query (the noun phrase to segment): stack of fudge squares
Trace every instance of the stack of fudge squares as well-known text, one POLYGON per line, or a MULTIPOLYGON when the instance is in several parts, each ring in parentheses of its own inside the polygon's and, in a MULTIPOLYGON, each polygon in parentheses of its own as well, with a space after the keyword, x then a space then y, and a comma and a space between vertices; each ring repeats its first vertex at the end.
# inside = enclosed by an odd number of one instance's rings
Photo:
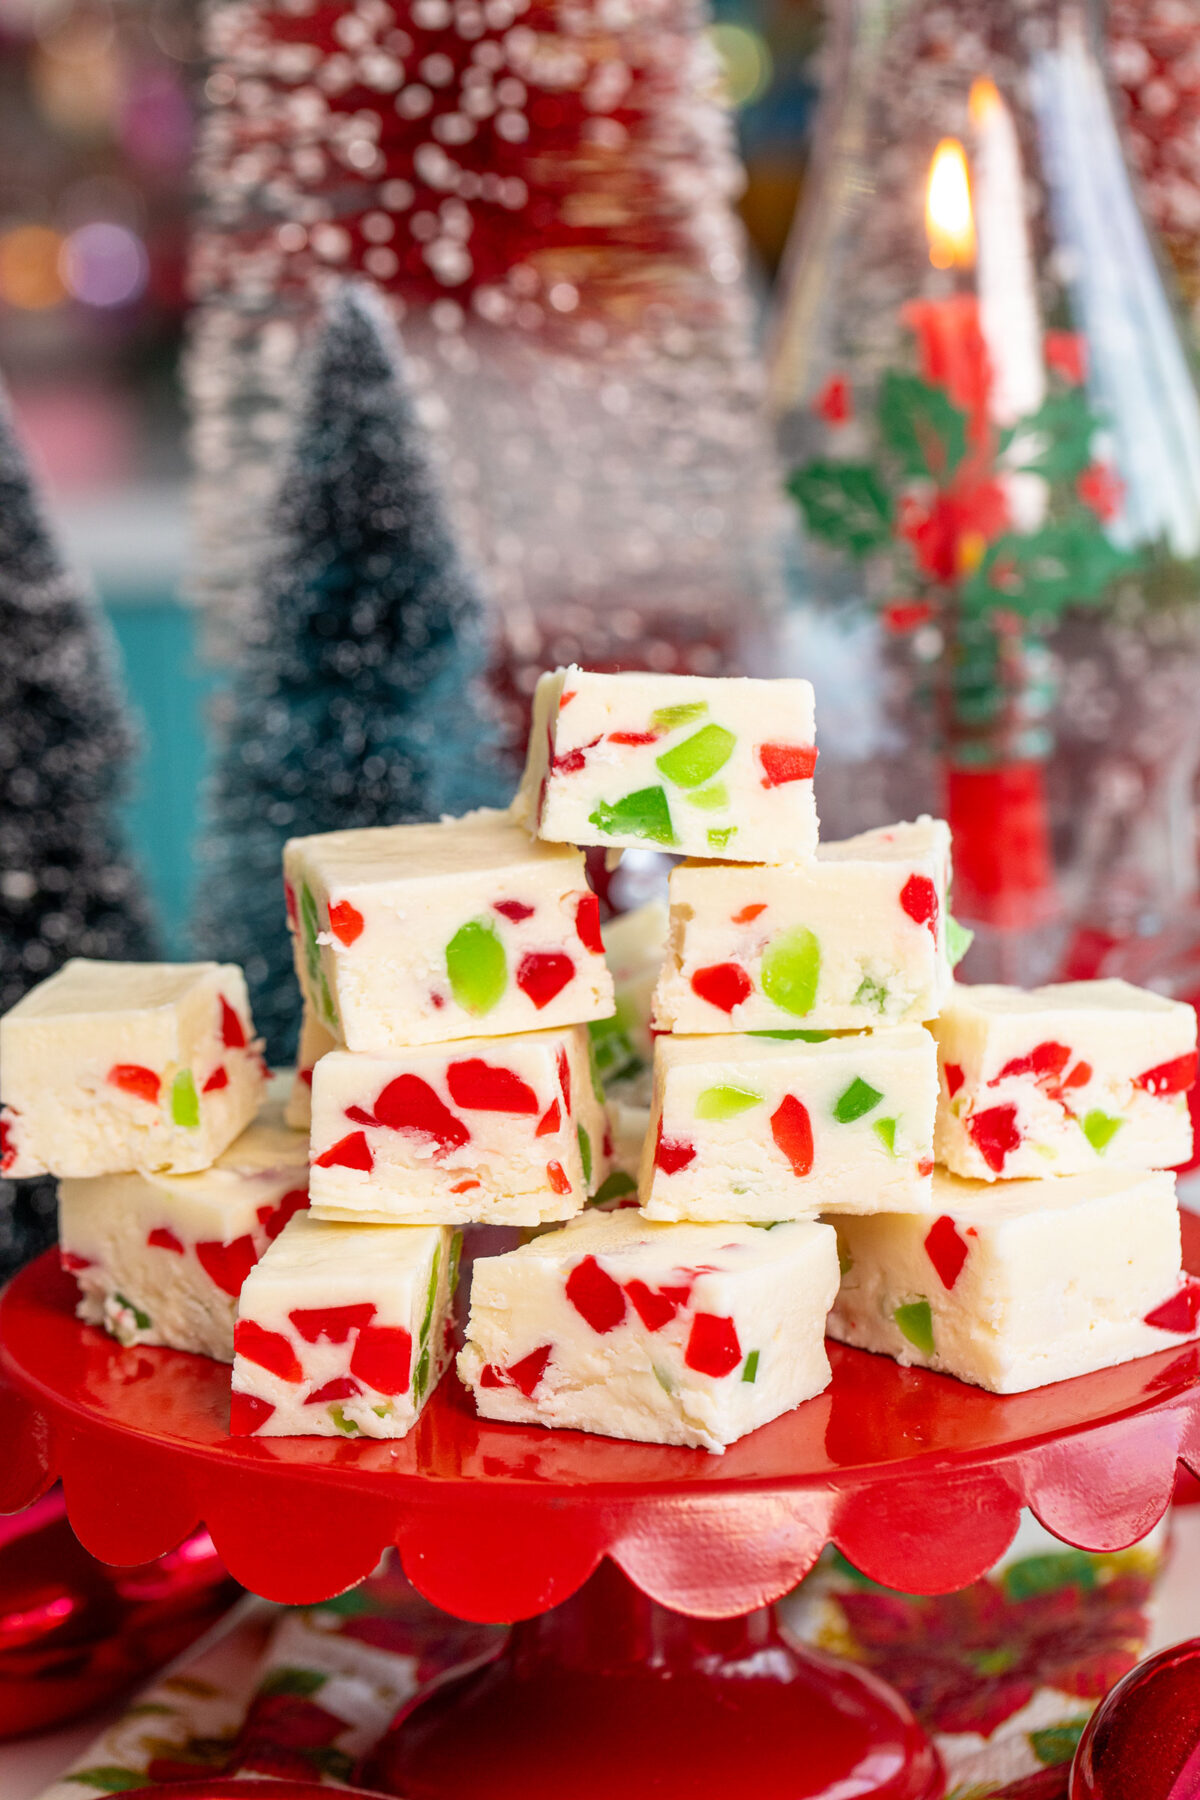
POLYGON ((293 840, 285 849, 285 891, 305 1018, 286 1106, 270 1098, 239 970, 71 963, 0 1021, 4 1170, 61 1175, 61 1254, 80 1284, 80 1315, 130 1343, 160 1343, 233 1362, 230 1430, 237 1435, 405 1436, 454 1358, 454 1303, 463 1228, 506 1227, 517 1247, 475 1256, 459 1375, 482 1417, 718 1451, 825 1389, 831 1378, 826 1335, 1007 1394, 1172 1347, 1197 1333, 1200 1284, 1183 1275, 1173 1168, 1189 1158, 1197 1025, 1193 1009, 1110 980, 1025 991, 955 984, 949 829, 931 818, 818 844, 813 693, 807 682, 593 674, 571 667, 540 679, 524 779, 509 811, 293 840), (648 846, 677 854, 668 898, 603 926, 582 852, 648 846))

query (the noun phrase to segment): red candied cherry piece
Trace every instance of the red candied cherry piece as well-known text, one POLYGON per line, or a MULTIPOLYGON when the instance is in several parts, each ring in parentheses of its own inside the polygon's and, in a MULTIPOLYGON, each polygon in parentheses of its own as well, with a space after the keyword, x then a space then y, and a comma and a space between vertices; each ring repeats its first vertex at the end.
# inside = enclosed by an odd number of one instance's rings
POLYGON ((0 1118, 0 1173, 4 1172, 11 1167, 16 1158, 17 1150, 14 1131, 11 1123, 8 1119, 0 1118))
POLYGON ((801 780, 811 780, 814 774, 818 752, 815 746, 778 743, 763 743, 756 748, 763 771, 761 785, 767 789, 801 780))
POLYGON ((935 885, 929 877, 913 873, 908 879, 900 892, 900 906, 907 916, 919 925, 927 925, 936 940, 938 917, 938 900, 935 885))
POLYGON ((148 1234, 146 1240, 148 1247, 160 1247, 178 1254, 184 1254, 184 1245, 170 1229, 165 1227, 159 1227, 151 1230, 148 1234))
POLYGON ((161 1087, 160 1077, 152 1070, 142 1065, 116 1064, 111 1067, 106 1076, 106 1082, 121 1091, 144 1100, 152 1104, 157 1104, 161 1087))
POLYGON ((493 903, 493 910, 513 923, 519 923, 534 915, 535 908, 525 903, 515 900, 504 900, 493 903))
POLYGON ((304 1404, 309 1405, 339 1401, 345 1399, 359 1397, 362 1391, 360 1385, 349 1376, 344 1376, 333 1379, 320 1388, 305 1396, 304 1404))
POLYGON ((480 1377, 480 1386, 487 1388, 516 1387, 527 1397, 531 1397, 540 1382, 551 1357, 551 1345, 546 1345, 536 1349, 523 1358, 510 1365, 484 1365, 480 1377))
POLYGON ((924 1241, 925 1250, 945 1289, 953 1289, 967 1258, 969 1247, 958 1231, 952 1218, 943 1214, 934 1222, 924 1241))
POLYGON ((298 1077, 305 1085, 311 1089, 313 1085, 313 1067, 302 1068, 297 1071, 298 1077))
POLYGON ((742 1363, 742 1353, 733 1319, 707 1313, 698 1313, 694 1316, 684 1358, 685 1364, 696 1372, 718 1378, 728 1375, 742 1363))
POLYGON ((64 1271, 73 1272, 92 1266, 91 1260, 71 1251, 60 1250, 60 1265, 64 1271))
POLYGON ((553 1160, 546 1164, 547 1181, 553 1191, 561 1195, 569 1192, 571 1185, 559 1161, 553 1160))
POLYGON ((345 946, 349 947, 361 936, 365 923, 363 914, 347 899, 329 904, 329 925, 332 935, 345 946))
POLYGON ((659 734, 653 731, 637 732, 621 731, 608 733, 608 741, 614 744, 633 747, 645 746, 657 742, 659 734))
POLYGON ((234 1390, 231 1395, 229 1432, 231 1436, 253 1435, 273 1414, 276 1409, 274 1405, 257 1396, 234 1390))
POLYGON ((525 953, 518 965, 515 978, 518 986, 539 1010, 544 1009, 575 976, 575 964, 566 953, 558 951, 525 953))
POLYGON ((219 1065, 204 1083, 201 1092, 208 1093, 223 1090, 228 1086, 228 1075, 223 1065, 219 1065))
POLYGON ((350 1360, 350 1372, 378 1392, 387 1395, 396 1395, 406 1391, 410 1376, 412 1341, 410 1332, 404 1327, 367 1326, 360 1333, 350 1360))
POLYGON ((219 995, 221 1016, 220 1030, 223 1046, 228 1049, 238 1049, 246 1047, 247 1037, 241 1018, 225 997, 219 995))
POLYGON ((476 1178, 467 1178, 451 1186, 450 1192, 454 1194, 459 1194, 479 1188, 481 1184, 476 1178))
POLYGON ((561 1128, 561 1113, 558 1098, 551 1103, 540 1120, 535 1132, 536 1138, 552 1134, 561 1128))
POLYGON ((700 968, 691 976, 691 986, 696 995, 728 1015, 751 994, 753 986, 746 970, 737 963, 727 962, 700 968))
POLYGON ((575 696, 577 690, 566 690, 560 695, 559 704, 559 710, 564 709, 575 696))
POLYGON ((231 1297, 237 1297, 247 1276, 257 1261, 257 1252, 252 1238, 247 1234, 227 1244, 211 1241, 197 1243, 195 1247, 197 1257, 206 1273, 216 1286, 231 1297))
POLYGON ((363 1132, 357 1131, 344 1137, 320 1155, 314 1159, 314 1167, 328 1168, 340 1166, 370 1172, 373 1168, 373 1155, 363 1132))
POLYGON ((273 1209, 266 1209, 266 1218, 260 1209, 259 1217, 268 1240, 272 1241, 277 1237, 294 1214, 301 1210, 307 1209, 309 1205, 309 1195, 306 1188, 298 1188, 287 1192, 273 1209))
POLYGON ((1155 1096, 1171 1095, 1185 1093, 1193 1087, 1196 1081, 1198 1060, 1196 1052, 1191 1052, 1146 1071, 1134 1079, 1133 1086, 1155 1096))
POLYGON ((346 1343, 351 1330, 360 1330, 369 1325, 376 1312, 375 1303, 365 1302, 317 1308, 292 1310, 288 1315, 290 1322, 306 1343, 315 1344, 323 1337, 333 1344, 346 1343))
POLYGON ((766 910, 766 903, 753 903, 745 906, 731 916, 731 922, 738 924, 747 924, 752 922, 766 910))
POLYGON ((1072 1055, 1069 1047, 1053 1041, 1046 1041, 1039 1044, 1028 1054, 1009 1060, 993 1080, 992 1084, 1008 1077, 1032 1074, 1036 1080, 1057 1079, 1065 1069, 1072 1055))
POLYGON ((304 1381, 304 1371, 288 1338, 281 1333, 270 1331, 252 1320, 240 1319, 235 1326, 235 1350, 237 1354, 290 1383, 298 1383, 304 1381))
POLYGON ((1188 1333, 1193 1331, 1200 1316, 1200 1281, 1194 1277, 1185 1275, 1181 1286, 1176 1293, 1145 1316, 1144 1322, 1153 1327, 1176 1333, 1188 1333))
POLYGON ((935 1165, 933 1158, 922 1158, 918 1161, 917 1168, 917 1172, 920 1177, 924 1178, 932 1174, 935 1165))
POLYGON ((1081 1060, 1064 1075, 1061 1082, 1061 1087, 1065 1090, 1086 1086, 1093 1079, 1093 1069, 1091 1064, 1086 1061, 1081 1060))
POLYGON ((560 1045, 556 1054, 556 1065, 560 1087, 562 1093, 567 1116, 571 1115, 571 1078, 569 1061, 565 1049, 560 1045))
POLYGON ((283 884, 287 917, 290 925, 294 928, 298 925, 298 910, 295 891, 291 883, 285 878, 283 884))
POLYGON ((592 891, 579 896, 575 917, 576 933, 586 949, 593 954, 604 955, 604 947, 600 929, 600 911, 598 897, 592 891))
POLYGON ((1017 1125, 1017 1109, 1014 1104, 991 1108, 971 1115, 965 1122, 968 1133, 989 1168, 996 1173, 1002 1172, 1008 1155, 1020 1146, 1021 1135, 1017 1125))
POLYGON ((599 734, 587 744, 565 752, 561 755, 552 754, 550 766, 555 774, 572 774, 581 771, 585 765, 587 752, 599 744, 603 734, 599 734))
POLYGON ((786 1158, 797 1178, 807 1176, 813 1167, 814 1150, 811 1120, 807 1109, 799 1099, 789 1093, 783 1099, 770 1120, 771 1132, 775 1143, 786 1158))
POLYGON ((565 1285, 567 1299, 597 1334, 606 1334, 622 1323, 626 1314, 626 1298, 621 1286, 600 1266, 595 1257, 589 1255, 576 1264, 568 1276, 565 1285))
POLYGON ((661 1287, 655 1290, 637 1278, 625 1283, 625 1292, 645 1326, 650 1332, 656 1332, 671 1321, 680 1307, 685 1306, 690 1298, 690 1286, 661 1287))
POLYGON ((455 1104, 468 1109, 494 1111, 515 1114, 536 1114, 540 1111, 537 1097, 532 1088, 511 1069, 489 1064, 481 1058, 471 1058, 449 1064, 447 1071, 447 1084, 455 1104))
POLYGON ((384 1087, 375 1104, 374 1113, 377 1124, 393 1130, 409 1130, 433 1139, 442 1154, 461 1147, 470 1141, 471 1134, 465 1123, 452 1113, 429 1083, 414 1074, 405 1074, 395 1078, 384 1087))
POLYGON ((655 1153, 655 1166, 668 1175, 676 1173, 690 1165, 696 1155, 696 1147, 687 1141, 679 1139, 669 1140, 663 1136, 662 1122, 660 1117, 655 1153))
POLYGON ((944 1073, 948 1094, 952 1099, 959 1091, 965 1082, 965 1074, 961 1065, 947 1062, 944 1066, 944 1073))

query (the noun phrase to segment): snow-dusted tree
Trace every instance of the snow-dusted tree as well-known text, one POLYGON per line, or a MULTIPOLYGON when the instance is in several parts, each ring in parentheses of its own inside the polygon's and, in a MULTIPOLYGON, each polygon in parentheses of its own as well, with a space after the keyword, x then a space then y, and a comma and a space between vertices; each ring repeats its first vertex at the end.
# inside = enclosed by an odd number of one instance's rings
POLYGON ((487 755, 488 732, 473 695, 486 655, 479 598, 447 522, 419 424, 406 390, 398 346, 382 305, 367 288, 348 283, 336 293, 319 331, 276 498, 253 635, 230 687, 202 854, 207 863, 195 933, 201 951, 240 962, 247 972, 257 1024, 275 1061, 293 1048, 299 1000, 292 974, 280 871, 282 845, 292 835, 427 819, 506 796, 487 755))
MULTIPOLYGON (((0 390, 0 1012, 72 956, 137 960, 154 953, 154 934, 139 876, 122 842, 116 809, 134 735, 121 706, 113 647, 101 613, 85 583, 68 569, 46 518, 5 397, 0 390)), ((14 1266, 52 1230, 53 1184, 0 1182, 0 1270, 14 1266)))

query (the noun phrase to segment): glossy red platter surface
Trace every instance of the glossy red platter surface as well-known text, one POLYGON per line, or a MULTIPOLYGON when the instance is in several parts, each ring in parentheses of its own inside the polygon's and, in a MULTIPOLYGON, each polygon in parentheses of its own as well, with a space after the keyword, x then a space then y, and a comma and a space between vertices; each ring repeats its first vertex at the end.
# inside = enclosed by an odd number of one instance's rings
MULTIPOLYGON (((177 1351, 126 1348, 74 1319, 75 1286, 50 1252, 17 1276, 0 1299, 0 1422, 0 1511, 20 1509, 61 1475, 71 1521, 85 1547, 113 1563, 144 1562, 171 1548, 202 1520, 232 1574, 260 1595, 298 1603, 330 1596, 367 1574, 387 1543, 398 1543, 409 1578, 438 1606, 467 1618, 508 1620, 537 1614, 574 1593, 606 1553, 652 1598, 695 1616, 730 1617, 771 1600, 795 1584, 830 1539, 866 1574, 906 1591, 951 1591, 979 1577, 1007 1547, 1024 1503, 1064 1541, 1096 1551, 1126 1545, 1150 1528, 1170 1499, 1178 1459, 1200 1468, 1200 1346, 1191 1345, 1023 1395, 998 1399, 950 1379, 832 1344, 833 1384, 824 1394, 730 1448, 724 1456, 481 1421, 449 1374, 410 1437, 394 1443, 309 1439, 229 1439, 227 1368, 177 1351)), ((1185 1216, 1185 1261, 1200 1274, 1200 1221, 1185 1216)))

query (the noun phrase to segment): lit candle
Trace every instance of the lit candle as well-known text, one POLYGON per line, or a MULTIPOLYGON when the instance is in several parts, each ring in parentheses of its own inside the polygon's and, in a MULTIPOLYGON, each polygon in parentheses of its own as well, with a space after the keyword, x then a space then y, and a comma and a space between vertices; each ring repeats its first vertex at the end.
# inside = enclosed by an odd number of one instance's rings
POLYGON ((975 262, 976 238, 967 161, 962 143, 956 138, 943 138, 937 146, 931 164, 926 193, 925 219, 930 261, 936 269, 971 268, 975 262))

